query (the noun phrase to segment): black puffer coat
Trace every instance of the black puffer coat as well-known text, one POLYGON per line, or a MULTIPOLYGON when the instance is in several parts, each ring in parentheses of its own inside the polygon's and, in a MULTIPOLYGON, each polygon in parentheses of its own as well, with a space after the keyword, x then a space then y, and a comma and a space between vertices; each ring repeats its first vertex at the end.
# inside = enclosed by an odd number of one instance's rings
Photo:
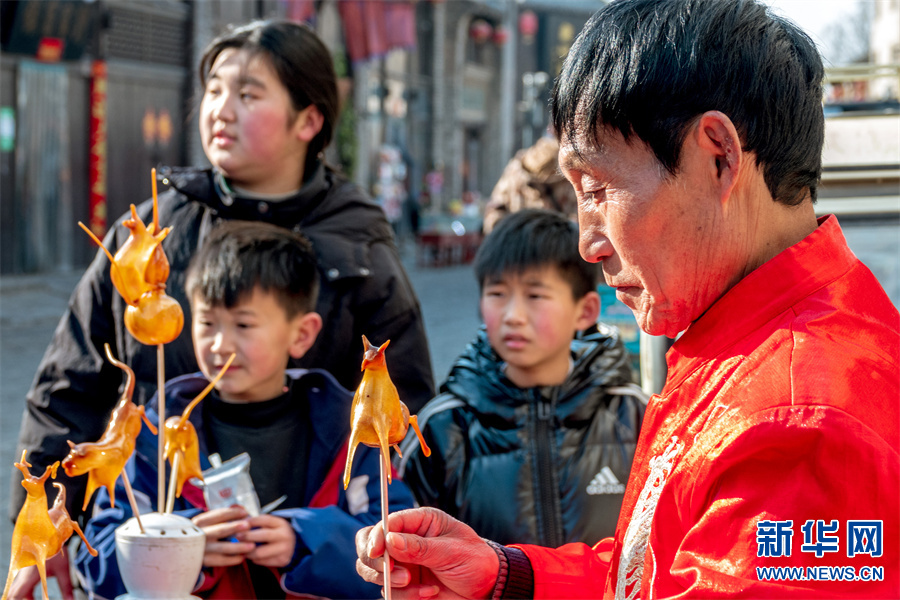
POLYGON ((433 454, 426 459, 410 436, 404 442, 401 474, 421 505, 436 506, 473 527, 479 535, 503 544, 526 543, 555 547, 570 542, 594 543, 614 532, 648 397, 631 382, 629 362, 617 330, 600 324, 598 332, 572 342, 573 371, 560 387, 520 389, 503 375, 503 363, 490 346, 484 328, 454 365, 440 395, 427 404, 417 417, 433 454))
MULTIPOLYGON (((165 346, 165 378, 198 371, 190 335, 190 308, 184 290, 184 273, 191 258, 212 227, 220 220, 247 220, 266 221, 297 230, 310 238, 320 265, 321 285, 317 308, 325 322, 317 340, 304 357, 291 366, 326 369, 346 388, 353 390, 361 379, 362 333, 378 345, 391 338, 392 360, 391 376, 411 410, 417 411, 434 393, 429 353, 418 301, 400 261, 390 225, 381 210, 360 189, 321 164, 295 197, 276 202, 243 199, 224 192, 210 169, 164 168, 158 173, 170 188, 159 196, 159 224, 173 228, 162 244, 171 266, 166 292, 180 303, 185 315, 185 326, 179 338, 165 346)), ((26 448, 35 473, 69 453, 66 441, 94 441, 101 437, 124 380, 122 371, 107 362, 102 345, 109 343, 115 356, 132 366, 138 378, 134 401, 144 405, 157 389, 157 348, 142 345, 124 329, 124 302, 111 284, 109 259, 100 250, 78 284, 41 363, 27 401, 16 457, 26 448)), ((67 488, 70 514, 80 514, 85 477, 68 480, 60 470, 59 474, 67 488)), ((127 238, 130 231, 120 224, 127 214, 113 225, 103 243, 113 255, 127 238)), ((14 520, 24 499, 20 473, 14 468, 9 516, 14 520)), ((149 200, 138 207, 138 214, 146 224, 152 217, 152 205, 149 200)))

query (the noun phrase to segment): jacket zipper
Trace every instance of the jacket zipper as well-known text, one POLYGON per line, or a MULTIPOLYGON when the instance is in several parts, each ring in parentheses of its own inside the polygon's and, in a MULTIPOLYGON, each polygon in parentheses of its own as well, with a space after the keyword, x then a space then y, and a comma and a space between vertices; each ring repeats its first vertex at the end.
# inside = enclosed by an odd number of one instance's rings
POLYGON ((561 516, 558 509, 558 485, 553 467, 552 456, 552 445, 554 441, 554 401, 557 392, 554 389, 553 398, 550 402, 545 401, 542 397, 538 396, 535 435, 537 468, 538 478, 536 487, 537 505, 542 516, 539 522, 543 523, 543 544, 553 548, 563 545, 561 529, 561 516))

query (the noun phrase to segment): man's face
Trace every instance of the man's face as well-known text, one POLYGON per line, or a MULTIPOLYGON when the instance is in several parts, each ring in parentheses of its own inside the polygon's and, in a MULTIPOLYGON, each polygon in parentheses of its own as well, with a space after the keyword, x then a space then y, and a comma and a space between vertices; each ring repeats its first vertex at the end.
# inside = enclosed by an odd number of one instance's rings
POLYGON ((690 133, 683 147, 679 175, 673 176, 665 170, 648 147, 634 136, 627 141, 617 132, 606 131, 599 144, 580 138, 577 142, 583 156, 576 155, 570 138, 562 140, 559 157, 560 167, 577 192, 580 236, 579 251, 588 262, 601 261, 606 283, 615 288, 617 298, 631 308, 641 329, 650 334, 674 337, 705 311, 730 285, 729 278, 733 273, 736 251, 729 249, 728 242, 740 246, 741 239, 728 240, 722 220, 722 207, 710 178, 715 179, 716 165, 694 145, 690 133))

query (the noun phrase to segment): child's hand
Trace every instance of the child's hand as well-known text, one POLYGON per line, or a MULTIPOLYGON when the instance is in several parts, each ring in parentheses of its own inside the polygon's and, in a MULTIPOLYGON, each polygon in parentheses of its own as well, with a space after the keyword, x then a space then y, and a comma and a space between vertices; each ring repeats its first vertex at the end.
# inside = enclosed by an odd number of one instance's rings
POLYGON ((247 559, 259 565, 277 568, 283 568, 289 564, 293 556, 296 543, 296 534, 288 521, 283 518, 266 514, 255 517, 251 517, 247 521, 252 529, 237 534, 237 539, 242 542, 252 542, 256 544, 256 548, 247 554, 247 559))
POLYGON ((252 526, 247 518, 248 514, 244 508, 239 506, 216 509, 196 515, 192 520, 195 525, 203 530, 206 536, 206 543, 203 563, 204 567, 231 566, 241 564, 248 555, 256 549, 256 545, 250 541, 234 540, 240 534, 249 530, 252 526))

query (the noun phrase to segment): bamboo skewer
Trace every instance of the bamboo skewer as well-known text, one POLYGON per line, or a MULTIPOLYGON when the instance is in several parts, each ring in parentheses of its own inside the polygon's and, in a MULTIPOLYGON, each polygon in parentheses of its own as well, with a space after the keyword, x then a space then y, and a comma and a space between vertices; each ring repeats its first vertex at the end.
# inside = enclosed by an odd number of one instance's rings
POLYGON ((135 518, 138 524, 141 534, 145 533, 140 517, 139 511, 136 502, 131 484, 126 471, 124 469, 121 474, 128 499, 132 509, 135 518))
POLYGON ((175 452, 172 463, 172 472, 170 476, 168 491, 165 508, 165 513, 172 513, 174 506, 175 496, 178 478, 177 474, 181 466, 182 456, 181 452, 175 452))
MULTIPOLYGON (((159 422, 158 451, 158 478, 157 511, 163 512, 166 485, 165 478, 165 457, 164 453, 165 443, 164 429, 166 416, 165 372, 164 353, 164 344, 157 344, 157 377, 158 389, 157 393, 159 422)), ((151 179, 154 234, 159 232, 157 184, 156 169, 151 168, 151 179)))
POLYGON ((165 443, 164 429, 166 417, 166 410, 164 349, 164 344, 158 344, 157 349, 158 409, 159 420, 158 449, 158 479, 157 512, 163 512, 166 486, 165 483, 165 457, 164 453, 165 443))
POLYGON ((384 596, 385 600, 391 600, 390 563, 390 559, 387 548, 388 522, 388 489, 387 470, 390 469, 389 458, 382 453, 382 459, 380 462, 381 498, 381 505, 383 532, 385 541, 384 558, 384 596))

